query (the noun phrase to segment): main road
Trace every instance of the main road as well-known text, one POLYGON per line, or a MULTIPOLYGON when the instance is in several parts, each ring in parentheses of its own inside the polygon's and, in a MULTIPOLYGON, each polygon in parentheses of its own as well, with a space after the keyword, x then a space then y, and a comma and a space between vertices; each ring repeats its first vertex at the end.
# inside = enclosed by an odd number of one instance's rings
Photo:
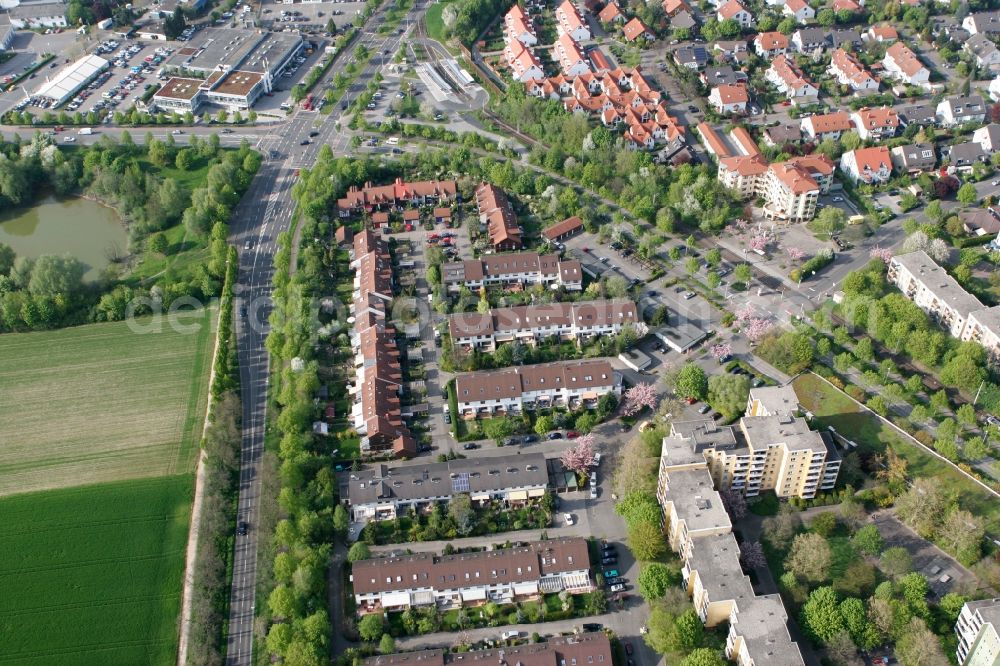
MULTIPOLYGON (((295 180, 295 168, 312 164, 321 145, 330 144, 337 154, 344 154, 348 148, 345 136, 339 132, 342 114, 338 106, 329 116, 300 110, 268 136, 260 138, 258 145, 265 158, 257 175, 235 211, 230 223, 230 240, 240 251, 240 264, 236 289, 236 309, 247 308, 247 317, 237 316, 236 322, 243 408, 243 429, 238 520, 248 525, 248 534, 237 537, 234 555, 226 663, 231 666, 249 666, 252 662, 258 551, 257 526, 260 501, 260 466, 264 445, 269 359, 264 345, 271 306, 271 288, 277 235, 289 227, 293 214, 291 190, 295 180), (300 145, 311 130, 320 132, 307 146, 300 145)), ((354 85, 366 85, 384 61, 384 52, 395 53, 404 37, 404 33, 379 34, 365 30, 355 44, 362 44, 374 54, 354 85)), ((351 57, 346 53, 336 61, 316 90, 322 90, 325 83, 345 68, 351 57)), ((417 0, 406 19, 407 26, 420 17, 426 6, 425 0, 417 0)), ((382 10, 369 19, 368 26, 379 26, 385 17, 382 10)))

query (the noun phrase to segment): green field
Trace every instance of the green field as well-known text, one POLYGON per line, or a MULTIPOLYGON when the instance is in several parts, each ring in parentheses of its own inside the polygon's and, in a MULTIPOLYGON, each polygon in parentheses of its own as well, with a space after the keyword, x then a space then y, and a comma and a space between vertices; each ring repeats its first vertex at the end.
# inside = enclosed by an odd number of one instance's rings
POLYGON ((5 334, 0 341, 0 469, 0 496, 117 480, 189 473, 193 467, 206 408, 216 308, 183 315, 183 324, 199 326, 196 333, 177 332, 165 320, 149 318, 135 322, 150 330, 159 326, 161 332, 135 333, 126 322, 98 324, 40 333, 5 334))
POLYGON ((881 452, 890 444, 895 452, 907 461, 909 475, 913 477, 932 478, 946 490, 957 493, 961 507, 985 519, 988 532, 994 533, 1000 530, 1000 501, 961 474, 952 466, 932 456, 910 440, 886 425, 872 413, 862 409, 846 395, 813 374, 803 374, 796 378, 793 384, 798 398, 803 408, 813 413, 821 425, 833 427, 839 434, 857 443, 860 450, 881 452))
POLYGON ((176 662, 178 614, 193 481, 191 474, 18 495, 0 500, 0 663, 22 666, 88 666, 99 664, 106 666, 170 665, 176 662))
POLYGON ((425 20, 428 37, 440 42, 444 42, 444 27, 442 19, 442 15, 443 9, 455 0, 440 0, 429 7, 425 15, 425 20))

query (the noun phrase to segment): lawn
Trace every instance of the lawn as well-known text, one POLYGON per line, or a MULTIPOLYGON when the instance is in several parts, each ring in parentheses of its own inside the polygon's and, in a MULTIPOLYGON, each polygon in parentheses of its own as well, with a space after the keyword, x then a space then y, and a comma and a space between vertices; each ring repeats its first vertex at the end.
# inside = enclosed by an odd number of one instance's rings
POLYGON ((83 666, 94 664, 117 665, 170 665, 176 663, 177 621, 193 481, 191 474, 25 494, 0 500, 0 590, 0 664, 83 666))
POLYGON ((192 471, 206 408, 216 309, 188 313, 177 320, 187 326, 197 325, 197 332, 178 332, 163 318, 148 318, 131 322, 103 323, 48 332, 3 335, 0 345, 0 479, 0 496, 125 479, 181 474, 192 471), (135 333, 130 327, 152 331, 160 324, 161 332, 135 333))
POLYGON ((897 454, 906 459, 910 477, 932 478, 946 490, 957 494, 961 506, 975 515, 983 516, 988 532, 994 533, 1000 529, 1000 502, 984 490, 962 475, 950 465, 932 456, 910 440, 886 425, 872 413, 862 409, 846 395, 812 374, 802 374, 792 383, 802 407, 813 413, 819 423, 824 426, 831 426, 841 435, 857 443, 860 451, 882 452, 890 444, 897 454))
POLYGON ((454 2, 456 0, 439 0, 428 8, 425 15, 425 19, 428 37, 440 42, 444 42, 444 27, 442 19, 442 13, 445 7, 454 2))

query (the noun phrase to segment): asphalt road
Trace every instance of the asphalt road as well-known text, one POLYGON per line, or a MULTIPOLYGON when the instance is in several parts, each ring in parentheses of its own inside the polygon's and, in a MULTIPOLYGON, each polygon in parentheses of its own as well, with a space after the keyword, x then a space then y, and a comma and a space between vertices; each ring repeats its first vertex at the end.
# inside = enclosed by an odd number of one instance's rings
MULTIPOLYGON (((235 547, 226 663, 231 666, 252 664, 258 543, 256 529, 260 500, 260 465, 264 443, 269 358, 264 344, 271 305, 271 282, 277 234, 289 228, 293 211, 291 189, 295 181, 295 168, 312 164, 321 145, 329 143, 337 154, 345 154, 348 148, 345 135, 339 131, 342 112, 338 109, 328 116, 300 110, 285 124, 254 132, 266 160, 234 213, 230 226, 230 240, 240 250, 240 267, 237 287, 237 311, 246 306, 248 317, 237 317, 237 333, 243 407, 243 432, 238 520, 249 524, 248 535, 238 537, 235 547), (313 128, 320 133, 306 147, 299 144, 313 128)), ((385 36, 365 30, 357 42, 378 53, 385 51, 394 52, 405 37, 397 32, 385 36)), ((350 57, 337 60, 315 89, 319 90, 349 63, 350 57)), ((361 83, 369 81, 382 62, 376 56, 356 78, 361 83)), ((426 5, 419 1, 410 12, 410 22, 421 13, 426 5)), ((384 17, 381 11, 370 19, 369 25, 380 25, 384 17)), ((235 139, 237 135, 223 135, 235 139)))

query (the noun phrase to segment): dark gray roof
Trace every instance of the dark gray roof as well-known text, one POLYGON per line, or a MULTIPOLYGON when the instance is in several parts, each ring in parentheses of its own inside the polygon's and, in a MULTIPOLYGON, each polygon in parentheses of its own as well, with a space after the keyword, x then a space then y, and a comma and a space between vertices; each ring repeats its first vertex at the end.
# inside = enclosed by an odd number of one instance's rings
POLYGON ((686 28, 691 29, 699 24, 692 14, 685 10, 680 10, 670 19, 670 23, 673 28, 686 28))
POLYGON ((801 125, 797 124, 786 124, 784 125, 778 125, 765 129, 764 133, 771 143, 778 145, 790 142, 800 141, 802 137, 801 125))
POLYGON ((952 164, 958 166, 970 165, 978 161, 984 161, 988 157, 980 144, 973 142, 965 142, 951 146, 948 157, 952 164))
POLYGON ((707 68, 702 74, 705 84, 710 87, 727 84, 734 84, 740 82, 746 82, 748 78, 745 72, 734 70, 730 65, 711 67, 707 68))
POLYGON ((933 124, 936 120, 936 109, 934 105, 927 103, 901 107, 897 109, 898 115, 903 119, 906 124, 913 124, 924 125, 933 124))
POLYGON ((928 143, 921 143, 919 144, 912 144, 896 147, 891 150, 891 157, 894 168, 900 168, 908 170, 915 169, 929 169, 934 167, 936 163, 936 157, 934 146, 928 143))
POLYGON ((846 43, 859 46, 863 43, 859 31, 852 29, 835 29, 828 32, 828 36, 830 43, 833 47, 839 47, 846 43))
POLYGON ((685 46, 676 50, 674 56, 677 62, 681 64, 692 63, 696 64, 698 67, 702 67, 708 63, 709 57, 707 50, 702 45, 696 45, 692 46, 685 46))
POLYGON ((818 28, 803 28, 794 33, 792 37, 794 43, 803 45, 805 47, 812 45, 820 45, 824 48, 830 46, 829 37, 825 30, 818 28))

